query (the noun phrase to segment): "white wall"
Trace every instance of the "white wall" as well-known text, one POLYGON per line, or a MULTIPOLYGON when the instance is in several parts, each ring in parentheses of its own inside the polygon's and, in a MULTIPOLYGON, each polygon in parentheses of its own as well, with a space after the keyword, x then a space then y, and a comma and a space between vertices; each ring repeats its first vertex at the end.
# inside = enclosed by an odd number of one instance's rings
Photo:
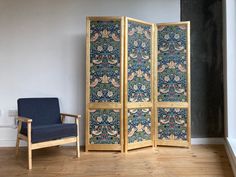
MULTIPOLYGON (((106 15, 115 16, 127 16, 150 22, 171 22, 180 20, 180 0, 124 0, 37 0, 0 0, 0 125, 7 124, 13 124, 13 118, 9 117, 8 110, 16 110, 16 100, 20 97, 32 97, 55 96, 60 98, 62 111, 70 113, 78 113, 82 114, 81 129, 82 144, 84 144, 84 131, 85 99, 85 53, 85 16, 92 16, 106 15)), ((16 130, 11 128, 0 128, 0 146, 9 146, 15 144, 15 140, 16 130)))
POLYGON ((225 123, 226 127, 225 126, 226 132, 226 137, 231 138, 236 138, 236 127, 235 129, 236 121, 235 111, 236 107, 236 52, 235 48, 236 44, 236 12, 236 0, 224 0, 223 4, 224 14, 224 41, 223 45, 224 53, 224 59, 225 63, 224 70, 225 68, 224 74, 225 74, 224 78, 225 82, 224 87, 225 85, 225 95, 226 119, 225 123))

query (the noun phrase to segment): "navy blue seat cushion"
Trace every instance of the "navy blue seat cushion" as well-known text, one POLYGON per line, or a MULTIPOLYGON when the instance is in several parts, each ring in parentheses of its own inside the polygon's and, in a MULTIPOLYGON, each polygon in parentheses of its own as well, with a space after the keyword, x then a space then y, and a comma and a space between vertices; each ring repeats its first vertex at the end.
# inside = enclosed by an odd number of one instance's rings
MULTIPOLYGON (((32 123, 32 127, 37 126, 55 124, 59 124, 61 123, 59 103, 58 98, 21 98, 17 100, 18 106, 18 115, 24 117, 30 118, 33 120, 32 123)), ((26 128, 26 124, 24 122, 22 126, 24 128, 26 128)))
MULTIPOLYGON (((46 141, 58 139, 73 136, 77 136, 77 125, 75 124, 52 124, 50 125, 46 125, 36 126, 32 127, 31 140, 32 143, 34 143, 46 141)), ((25 127, 21 129, 21 133, 27 136, 27 127, 26 129, 25 127)))

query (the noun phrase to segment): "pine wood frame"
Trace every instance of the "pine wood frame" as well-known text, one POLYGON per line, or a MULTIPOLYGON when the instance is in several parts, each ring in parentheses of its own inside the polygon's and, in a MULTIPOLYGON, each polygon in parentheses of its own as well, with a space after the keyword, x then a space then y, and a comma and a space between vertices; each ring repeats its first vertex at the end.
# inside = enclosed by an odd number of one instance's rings
POLYGON ((76 157, 79 158, 80 156, 80 152, 79 125, 79 118, 81 118, 81 115, 77 115, 61 113, 61 119, 63 124, 65 117, 71 117, 75 119, 75 121, 77 128, 77 136, 73 137, 64 138, 60 139, 47 141, 35 143, 32 143, 31 139, 32 125, 31 127, 32 121, 32 119, 24 117, 17 117, 16 120, 18 121, 17 130, 16 149, 16 157, 17 155, 18 157, 20 140, 26 141, 28 146, 28 169, 31 170, 32 168, 32 150, 49 147, 61 145, 71 143, 76 143, 76 157), (27 123, 27 136, 24 135, 20 133, 22 125, 23 122, 27 123))
POLYGON ((158 69, 157 68, 157 62, 158 56, 157 52, 158 46, 158 26, 165 25, 163 26, 180 25, 186 25, 187 27, 187 102, 158 102, 157 97, 157 86, 156 88, 158 81, 158 71, 155 72, 154 90, 154 94, 155 102, 154 100, 155 118, 155 146, 161 145, 168 146, 170 146, 191 147, 191 83, 190 66, 191 68, 190 59, 190 23, 191 22, 187 21, 186 22, 166 23, 164 23, 156 24, 155 35, 155 50, 156 48, 155 53, 154 68, 158 69), (187 141, 175 140, 159 140, 158 137, 158 114, 157 110, 160 108, 186 108, 187 110, 187 141))
POLYGON ((87 152, 90 150, 110 150, 119 151, 123 152, 123 121, 123 83, 124 81, 123 76, 124 48, 124 17, 105 16, 103 17, 94 17, 90 16, 92 17, 86 17, 86 113, 85 142, 85 151, 87 152), (120 48, 120 102, 118 103, 107 102, 105 103, 90 103, 90 21, 111 21, 114 20, 120 20, 121 27, 120 48), (90 111, 92 109, 119 109, 120 111, 120 144, 90 144, 89 141, 89 135, 90 135, 89 131, 90 111))
POLYGON ((124 151, 126 152, 129 150, 145 147, 150 146, 154 146, 154 127, 155 125, 154 120, 153 103, 154 97, 153 99, 154 93, 154 88, 153 90, 154 82, 153 84, 154 78, 154 74, 153 69, 154 69, 153 65, 154 57, 154 44, 155 38, 154 40, 155 35, 154 30, 154 24, 135 19, 133 18, 125 17, 125 40, 124 47, 125 45, 124 52, 125 57, 124 60, 124 142, 125 140, 124 147, 124 151), (147 25, 150 25, 152 30, 151 35, 151 74, 151 100, 148 102, 138 102, 132 103, 128 102, 128 52, 128 21, 131 21, 147 25), (128 143, 128 110, 131 109, 139 109, 142 108, 149 108, 151 112, 151 140, 144 141, 142 142, 132 143, 128 143))

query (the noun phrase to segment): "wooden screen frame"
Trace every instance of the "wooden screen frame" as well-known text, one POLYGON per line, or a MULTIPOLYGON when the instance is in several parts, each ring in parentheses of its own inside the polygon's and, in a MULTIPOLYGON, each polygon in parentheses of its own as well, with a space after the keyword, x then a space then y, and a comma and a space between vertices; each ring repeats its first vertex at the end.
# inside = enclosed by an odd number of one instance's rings
POLYGON ((85 141, 85 151, 87 152, 90 150, 112 150, 119 151, 123 152, 123 146, 124 142, 123 137, 123 93, 124 81, 123 77, 124 59, 124 17, 103 16, 99 17, 89 16, 91 17, 86 17, 86 112, 85 141), (121 30, 120 41, 120 102, 116 103, 109 102, 93 103, 90 102, 90 21, 111 21, 114 20, 120 20, 121 27, 120 32, 121 30), (119 109, 120 111, 120 144, 90 144, 89 141, 89 135, 90 135, 89 131, 90 111, 91 109, 95 110, 102 109, 110 110, 111 109, 119 109))
POLYGON ((155 58, 154 57, 155 50, 154 47, 155 35, 155 31, 154 24, 128 17, 125 17, 125 31, 124 52, 124 101, 124 151, 126 152, 129 150, 145 147, 152 146, 154 146, 154 131, 155 127, 154 116, 153 104, 154 100, 154 88, 153 90, 154 84, 154 70, 153 62, 155 58), (151 61, 152 59, 151 66, 151 73, 152 71, 151 80, 151 101, 147 102, 143 102, 129 103, 128 100, 128 50, 128 21, 132 21, 143 24, 148 25, 150 25, 152 29, 151 35, 151 61), (128 143, 128 110, 131 109, 140 109, 143 108, 141 109, 148 108, 151 110, 151 140, 144 141, 142 142, 132 143, 128 143))
POLYGON ((154 100, 155 118, 155 146, 161 145, 166 146, 172 146, 187 147, 191 147, 191 75, 190 70, 191 66, 190 57, 190 21, 185 21, 185 22, 165 23, 160 23, 155 25, 155 53, 154 68, 157 70, 153 73, 155 73, 154 90, 154 95, 155 102, 154 100), (157 97, 157 90, 158 88, 156 87, 158 82, 158 70, 157 66, 158 54, 158 26, 162 26, 161 25, 167 26, 180 25, 186 25, 187 27, 187 57, 187 87, 187 102, 158 102, 157 97), (187 139, 186 141, 180 140, 162 140, 158 139, 158 109, 161 108, 186 108, 187 110, 187 139))

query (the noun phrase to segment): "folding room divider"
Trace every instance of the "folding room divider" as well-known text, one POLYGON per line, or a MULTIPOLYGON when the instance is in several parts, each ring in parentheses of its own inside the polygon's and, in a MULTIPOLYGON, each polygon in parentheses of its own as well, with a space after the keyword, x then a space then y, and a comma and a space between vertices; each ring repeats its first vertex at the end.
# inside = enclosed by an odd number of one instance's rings
POLYGON ((189 33, 189 22, 182 22, 175 24, 163 24, 157 25, 126 17, 87 17, 86 59, 86 150, 117 150, 126 152, 129 150, 149 146, 164 145, 185 146, 190 146, 190 78, 189 33))

